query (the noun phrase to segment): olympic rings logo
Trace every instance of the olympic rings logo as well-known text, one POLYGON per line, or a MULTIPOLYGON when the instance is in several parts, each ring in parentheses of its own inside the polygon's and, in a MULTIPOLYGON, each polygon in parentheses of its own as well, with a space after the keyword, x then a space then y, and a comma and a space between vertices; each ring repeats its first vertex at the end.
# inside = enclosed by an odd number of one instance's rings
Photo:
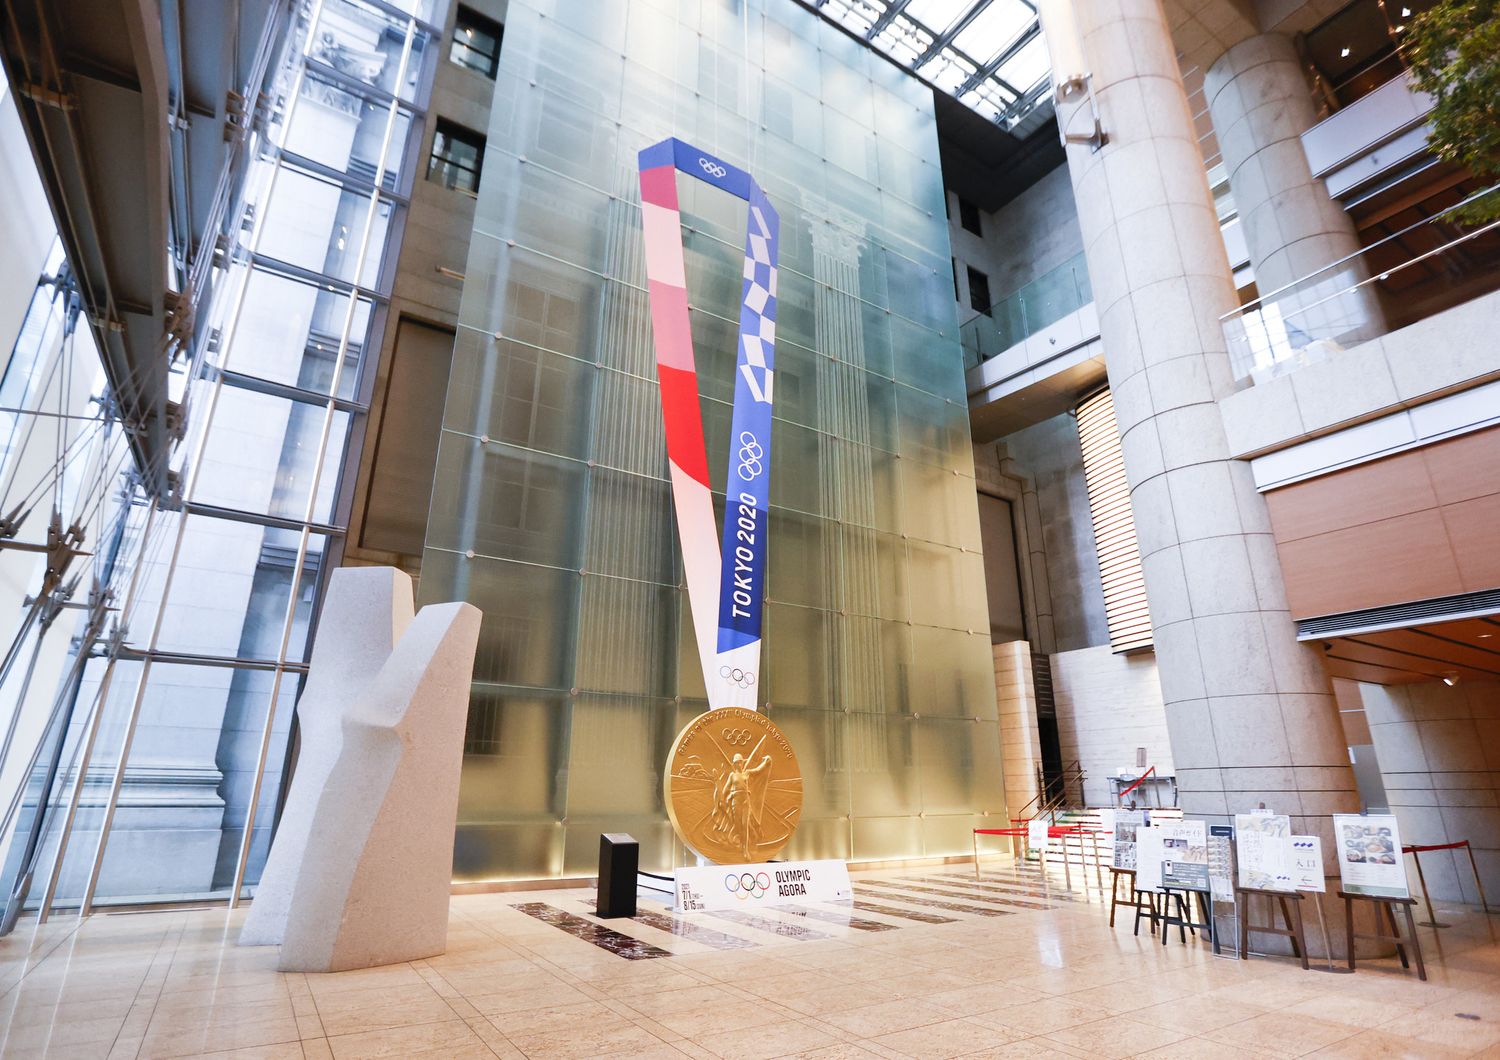
POLYGON ((753 738, 753 733, 747 729, 730 728, 722 731, 721 736, 724 742, 732 746, 742 746, 750 743, 753 738))
POLYGON ((738 453, 739 464, 738 473, 742 480, 749 482, 763 471, 764 450, 752 432, 745 431, 740 434, 740 447, 738 453))
POLYGON ((727 171, 726 167, 711 162, 706 158, 700 156, 698 163, 703 170, 710 175, 719 178, 723 178, 727 175, 727 171))
POLYGON ((755 873, 744 872, 737 874, 730 874, 725 877, 725 889, 741 900, 752 898, 759 899, 770 890, 771 882, 769 876, 764 872, 755 873))
POLYGON ((726 665, 720 668, 721 677, 743 689, 747 688, 755 683, 755 672, 730 667, 726 665))

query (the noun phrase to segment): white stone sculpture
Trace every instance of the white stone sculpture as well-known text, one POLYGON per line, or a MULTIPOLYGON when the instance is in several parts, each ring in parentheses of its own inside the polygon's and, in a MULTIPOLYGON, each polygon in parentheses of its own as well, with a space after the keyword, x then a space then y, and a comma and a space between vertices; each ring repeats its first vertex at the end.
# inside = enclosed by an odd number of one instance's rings
POLYGON ((430 605, 412 617, 411 582, 405 574, 390 568, 341 568, 332 576, 299 714, 303 737, 298 764, 273 848, 240 940, 242 944, 281 943, 281 970, 334 971, 407 961, 440 954, 445 948, 454 835, 463 737, 481 612, 466 603, 430 605))

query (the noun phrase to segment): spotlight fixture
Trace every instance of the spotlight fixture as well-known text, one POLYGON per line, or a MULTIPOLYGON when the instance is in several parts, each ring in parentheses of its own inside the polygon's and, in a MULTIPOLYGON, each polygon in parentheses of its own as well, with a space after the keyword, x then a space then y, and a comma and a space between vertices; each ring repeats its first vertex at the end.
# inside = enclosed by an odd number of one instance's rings
POLYGON ((1401 10, 1401 15, 1403 18, 1407 18, 1411 16, 1411 11, 1409 7, 1403 6, 1401 10))
POLYGON ((1341 49, 1340 56, 1343 58, 1347 58, 1351 53, 1351 49, 1346 46, 1341 49))
POLYGON ((1455 672, 1451 672, 1443 675, 1442 680, 1444 684, 1450 687, 1456 686, 1459 682, 1460 678, 1459 674, 1455 672))

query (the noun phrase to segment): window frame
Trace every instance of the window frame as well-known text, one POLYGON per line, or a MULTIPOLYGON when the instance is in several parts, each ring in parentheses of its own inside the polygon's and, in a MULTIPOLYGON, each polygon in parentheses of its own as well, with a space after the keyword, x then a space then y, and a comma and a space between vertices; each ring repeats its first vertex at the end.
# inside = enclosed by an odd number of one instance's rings
POLYGON ((989 286, 989 278, 986 274, 970 265, 966 265, 970 308, 977 312, 987 316, 991 315, 994 303, 992 293, 989 286))
POLYGON ((471 195, 477 195, 481 183, 484 157, 487 142, 485 136, 455 121, 439 116, 436 120, 433 136, 428 155, 427 180, 451 190, 455 190, 471 195), (475 148, 475 160, 472 167, 438 150, 440 142, 444 144, 456 142, 475 148), (453 174, 469 175, 472 185, 454 178, 453 174))
POLYGON ((959 195, 959 208, 960 226, 965 230, 977 236, 983 236, 981 213, 978 206, 959 195))
POLYGON ((448 61, 454 65, 480 74, 492 80, 496 77, 500 52, 503 44, 504 28, 503 24, 463 4, 458 4, 453 32, 449 40, 448 61), (465 31, 482 33, 493 39, 493 52, 488 53, 460 37, 465 31), (483 66, 458 57, 460 51, 466 55, 478 56, 486 61, 483 66))

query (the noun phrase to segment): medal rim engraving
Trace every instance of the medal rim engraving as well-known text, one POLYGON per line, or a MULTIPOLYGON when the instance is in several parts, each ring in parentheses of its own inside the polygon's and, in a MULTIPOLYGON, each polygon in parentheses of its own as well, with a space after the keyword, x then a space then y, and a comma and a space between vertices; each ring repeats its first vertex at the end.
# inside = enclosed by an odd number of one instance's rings
MULTIPOLYGON (((803 780, 796 754, 789 740, 768 716, 750 708, 731 706, 706 711, 690 721, 679 731, 669 751, 663 778, 663 793, 669 819, 675 834, 688 849, 716 864, 763 864, 777 856, 791 839, 799 823, 804 799, 803 780), (766 739, 781 751, 790 767, 790 776, 775 769, 776 759, 772 758, 772 780, 795 780, 797 796, 794 821, 775 846, 762 849, 762 844, 768 842, 765 830, 752 822, 750 841, 756 853, 747 859, 736 854, 730 861, 718 856, 725 844, 708 840, 701 827, 691 836, 680 819, 673 789, 674 780, 680 779, 675 768, 684 744, 702 728, 720 721, 756 724, 764 727, 766 739)), ((709 738, 728 766, 731 760, 710 733, 709 738)))

